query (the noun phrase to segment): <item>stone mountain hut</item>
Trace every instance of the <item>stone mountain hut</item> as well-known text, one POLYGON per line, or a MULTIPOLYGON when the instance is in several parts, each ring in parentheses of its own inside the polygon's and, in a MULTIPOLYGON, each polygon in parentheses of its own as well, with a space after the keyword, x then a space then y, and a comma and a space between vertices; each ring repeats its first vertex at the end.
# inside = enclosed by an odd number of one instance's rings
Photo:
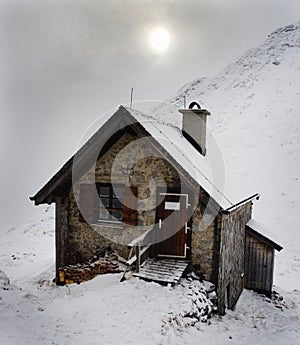
POLYGON ((165 283, 177 283, 185 269, 191 269, 216 286, 218 298, 218 310, 222 315, 226 308, 234 308, 244 286, 267 293, 271 291, 273 280, 274 251, 283 249, 251 227, 252 205, 258 195, 231 197, 230 185, 223 194, 222 182, 224 178, 219 161, 211 159, 213 152, 208 141, 206 123, 210 113, 194 102, 189 109, 183 109, 171 115, 182 123, 176 126, 176 121, 169 121, 163 116, 149 116, 137 111, 120 106, 118 110, 107 118, 99 129, 82 147, 50 180, 36 195, 30 198, 36 205, 56 203, 56 284, 62 284, 66 282, 60 273, 63 267, 88 262, 100 249, 108 246, 120 256, 128 259, 127 264, 135 267, 135 275, 145 279, 165 283))

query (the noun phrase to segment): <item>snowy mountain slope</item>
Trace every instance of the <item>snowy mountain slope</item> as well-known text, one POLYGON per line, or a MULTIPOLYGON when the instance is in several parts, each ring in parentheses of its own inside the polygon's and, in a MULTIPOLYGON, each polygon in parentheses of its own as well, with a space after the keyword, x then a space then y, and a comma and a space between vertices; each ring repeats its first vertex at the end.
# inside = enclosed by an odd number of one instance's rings
POLYGON ((212 113, 208 120, 208 127, 218 142, 226 167, 226 179, 228 186, 245 191, 245 198, 250 191, 260 193, 262 198, 254 203, 254 218, 268 231, 268 235, 284 247, 284 251, 279 254, 277 260, 276 283, 287 288, 286 282, 292 280, 295 287, 300 288, 300 273, 299 269, 300 255, 299 250, 300 236, 299 232, 300 224, 298 213, 300 206, 300 22, 274 31, 261 45, 246 52, 243 56, 226 68, 214 78, 199 78, 183 86, 174 97, 162 106, 157 107, 154 111, 156 115, 180 127, 180 117, 174 113, 183 106, 185 96, 188 104, 192 101, 197 101, 212 113))
POLYGON ((38 276, 42 272, 46 270, 54 271, 54 261, 55 257, 54 244, 55 239, 54 232, 54 213, 53 207, 47 206, 42 206, 37 209, 35 218, 25 223, 17 225, 8 229, 2 233, 1 241, 0 260, 0 269, 5 267, 5 272, 9 277, 12 283, 18 282, 19 284, 28 281, 32 277, 38 276))

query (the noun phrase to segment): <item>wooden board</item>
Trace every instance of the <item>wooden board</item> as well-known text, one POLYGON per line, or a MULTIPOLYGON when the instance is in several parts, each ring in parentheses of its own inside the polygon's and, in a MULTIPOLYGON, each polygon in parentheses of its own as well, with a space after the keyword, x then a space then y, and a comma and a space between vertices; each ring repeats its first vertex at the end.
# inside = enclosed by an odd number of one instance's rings
POLYGON ((140 268, 139 273, 134 273, 133 275, 140 278, 150 281, 152 281, 163 284, 170 284, 174 285, 177 284, 190 262, 183 260, 155 259, 147 259, 144 263, 140 268))

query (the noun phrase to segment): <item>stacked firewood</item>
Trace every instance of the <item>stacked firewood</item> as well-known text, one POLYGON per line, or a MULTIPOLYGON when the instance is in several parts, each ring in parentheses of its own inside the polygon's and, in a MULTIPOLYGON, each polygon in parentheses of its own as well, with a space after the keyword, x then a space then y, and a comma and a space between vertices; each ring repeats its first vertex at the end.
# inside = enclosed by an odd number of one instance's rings
POLYGON ((65 284, 80 283, 92 279, 96 276, 100 274, 113 273, 119 273, 122 271, 119 269, 118 256, 113 253, 108 254, 107 251, 102 258, 103 252, 95 254, 87 263, 79 263, 75 265, 70 265, 60 268, 59 273, 60 283, 65 284))

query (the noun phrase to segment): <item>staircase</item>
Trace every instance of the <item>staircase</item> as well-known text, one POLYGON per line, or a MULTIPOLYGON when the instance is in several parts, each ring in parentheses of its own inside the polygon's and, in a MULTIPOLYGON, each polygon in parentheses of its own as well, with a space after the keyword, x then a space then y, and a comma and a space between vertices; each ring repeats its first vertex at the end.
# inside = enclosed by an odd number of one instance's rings
POLYGON ((165 285, 169 284, 173 285, 177 284, 180 279, 190 263, 188 261, 171 259, 147 259, 140 267, 139 272, 134 272, 133 276, 141 278, 145 280, 159 283, 165 285))

